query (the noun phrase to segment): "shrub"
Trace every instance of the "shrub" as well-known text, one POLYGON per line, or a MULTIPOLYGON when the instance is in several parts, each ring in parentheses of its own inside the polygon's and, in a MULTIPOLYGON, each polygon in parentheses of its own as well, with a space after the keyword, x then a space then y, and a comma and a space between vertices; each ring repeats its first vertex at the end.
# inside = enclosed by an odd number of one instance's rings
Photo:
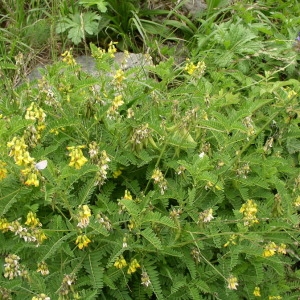
POLYGON ((0 219, 1 270, 0 289, 3 299, 239 299, 296 299, 299 294, 299 208, 300 204, 299 145, 299 82, 294 75, 298 55, 292 47, 294 42, 284 41, 276 56, 271 46, 276 40, 264 41, 264 35, 244 23, 238 17, 211 28, 214 33, 205 48, 201 29, 197 37, 199 43, 192 57, 181 66, 175 66, 173 57, 156 65, 125 69, 126 61, 120 66, 114 64, 115 43, 111 43, 107 52, 91 44, 91 50, 99 72, 98 76, 91 76, 78 66, 70 51, 65 52, 61 61, 47 67, 41 80, 23 84, 13 91, 2 91, 0 129, 0 219), (264 61, 269 61, 268 71, 261 67, 264 61), (222 50, 227 55, 222 62, 222 50))

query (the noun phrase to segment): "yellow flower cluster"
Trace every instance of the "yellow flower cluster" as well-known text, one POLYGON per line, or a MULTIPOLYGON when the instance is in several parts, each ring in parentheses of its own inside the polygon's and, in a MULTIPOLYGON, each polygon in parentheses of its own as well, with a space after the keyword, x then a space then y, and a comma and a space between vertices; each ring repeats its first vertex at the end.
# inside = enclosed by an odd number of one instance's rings
POLYGON ((26 150, 28 146, 26 144, 23 137, 19 138, 18 137, 14 137, 11 141, 7 143, 7 147, 11 148, 10 149, 9 156, 14 158, 16 164, 20 166, 25 166, 33 164, 34 158, 32 158, 27 150, 26 150))
POLYGON ((134 273, 135 271, 136 273, 137 268, 140 268, 140 266, 136 259, 134 259, 130 262, 129 267, 127 273, 130 274, 134 273))
MULTIPOLYGON (((130 192, 131 191, 125 190, 124 196, 120 199, 123 200, 133 200, 133 198, 130 192)), ((120 207, 119 214, 120 214, 126 210, 126 208, 119 200, 118 198, 118 206, 120 207)), ((133 225, 132 229, 134 227, 133 225)))
POLYGON ((32 235, 34 238, 37 244, 37 246, 38 246, 43 243, 43 241, 47 239, 47 237, 44 233, 40 228, 33 228, 32 231, 32 235))
POLYGON ((149 275, 148 276, 147 272, 142 272, 141 280, 141 284, 145 286, 146 287, 148 287, 151 283, 149 275))
POLYGON ((239 211, 241 212, 239 213, 243 213, 243 218, 245 227, 246 226, 250 226, 256 223, 258 223, 258 220, 256 216, 257 211, 257 204, 251 199, 244 203, 239 211))
POLYGON ((108 230, 112 230, 112 226, 111 222, 108 217, 103 214, 99 213, 96 216, 96 220, 101 224, 108 230))
POLYGON ((158 185, 160 189, 162 196, 167 188, 167 181, 164 177, 161 171, 157 168, 153 171, 151 178, 152 179, 154 180, 154 183, 158 185))
POLYGON ((47 237, 43 232, 41 228, 39 228, 43 225, 40 223, 38 218, 36 217, 35 213, 29 212, 27 216, 27 220, 25 224, 30 226, 29 228, 22 226, 20 222, 17 220, 13 221, 9 223, 4 217, 4 219, 0 219, 0 229, 3 233, 4 232, 10 231, 14 233, 24 240, 26 242, 31 242, 35 243, 38 247, 47 237))
POLYGON ((97 157, 98 153, 98 144, 94 141, 90 143, 89 146, 89 153, 90 157, 92 160, 97 157))
POLYGON ((97 163, 99 170, 97 171, 96 178, 96 185, 100 185, 101 186, 105 181, 107 177, 107 170, 109 167, 107 163, 110 162, 110 159, 107 154, 105 150, 104 150, 102 151, 101 151, 99 160, 98 161, 98 165, 97 163))
POLYGON ((283 298, 280 296, 269 296, 268 299, 271 300, 280 300, 283 298))
MULTIPOLYGON (((61 285, 59 289, 59 294, 64 296, 62 297, 63 298, 59 297, 59 299, 71 299, 68 297, 64 297, 66 295, 70 294, 68 293, 70 292, 74 292, 74 289, 72 285, 74 284, 76 279, 75 275, 71 274, 65 274, 61 285)), ((75 299, 75 294, 73 294, 73 297, 70 298, 75 299)), ((78 299, 77 297, 76 299, 78 299)))
POLYGON ((296 92, 292 89, 288 87, 289 88, 284 89, 287 93, 288 99, 290 99, 297 95, 297 92, 296 92))
POLYGON ((40 227, 43 225, 38 221, 40 220, 36 217, 36 213, 30 212, 27 215, 27 219, 25 223, 27 226, 34 227, 40 227))
POLYGON ((79 212, 77 218, 79 219, 79 223, 76 225, 81 228, 86 228, 89 224, 89 218, 91 215, 91 211, 88 205, 80 205, 79 208, 79 212))
POLYGON ((48 265, 44 262, 40 262, 39 264, 38 262, 38 267, 37 272, 39 272, 44 276, 49 274, 49 272, 48 265))
POLYGON ((122 171, 123 170, 119 169, 113 172, 113 178, 115 178, 115 179, 119 177, 122 173, 122 171))
POLYGON ((272 256, 276 254, 276 252, 282 254, 286 254, 286 245, 282 243, 279 246, 277 245, 273 242, 269 242, 265 247, 263 253, 263 257, 268 257, 272 256))
POLYGON ((96 59, 101 59, 104 55, 106 53, 105 49, 103 49, 99 47, 97 47, 97 48, 94 52, 93 50, 92 57, 94 57, 96 59))
POLYGON ((231 275, 227 280, 228 285, 227 287, 232 290, 236 290, 238 285, 237 279, 238 278, 231 275))
POLYGON ((70 151, 69 155, 71 158, 71 162, 70 160, 69 166, 73 167, 76 169, 81 169, 82 166, 88 161, 84 156, 81 149, 85 148, 85 146, 71 146, 66 148, 70 151))
MULTIPOLYGON (((140 268, 140 266, 136 259, 133 259, 130 263, 127 272, 128 274, 132 274, 132 273, 136 272, 137 268, 140 268)), ((121 269, 127 266, 127 263, 123 256, 122 255, 115 261, 114 265, 116 268, 121 269)))
POLYGON ((35 158, 32 158, 27 150, 27 146, 25 142, 23 137, 19 138, 15 137, 11 141, 7 143, 7 145, 10 149, 9 156, 13 157, 15 161, 16 164, 20 166, 25 166, 26 168, 21 171, 22 175, 26 177, 27 178, 25 182, 23 182, 27 185, 34 185, 35 187, 39 186, 38 174, 38 170, 35 168, 34 159, 35 158))
POLYGON ((238 236, 234 234, 230 236, 229 240, 225 243, 223 247, 226 247, 230 245, 231 244, 232 245, 236 245, 236 242, 235 241, 237 237, 238 236))
POLYGON ((83 248, 88 246, 88 244, 92 241, 84 234, 82 234, 77 237, 76 242, 75 242, 79 249, 83 249, 83 248))
POLYGON ((26 110, 25 119, 29 120, 33 120, 37 123, 29 126, 28 126, 24 133, 23 137, 25 138, 26 142, 29 146, 34 147, 36 146, 41 137, 41 133, 45 128, 45 121, 46 115, 43 109, 38 107, 33 101, 28 108, 26 110))
MULTIPOLYGON (((25 141, 25 137, 31 147, 37 146, 37 143, 40 138, 40 133, 45 127, 45 121, 46 115, 43 110, 37 106, 33 101, 26 110, 25 119, 30 120, 37 122, 37 129, 34 124, 30 126, 25 130, 23 137, 14 137, 11 141, 6 144, 10 151, 9 156, 14 158, 15 163, 20 166, 25 166, 26 168, 21 171, 22 175, 27 179, 23 181, 27 185, 39 186, 38 171, 35 167, 34 157, 33 159, 27 150, 28 146, 25 141)), ((1 164, 0 166, 0 175, 1 173, 1 164)))
POLYGON ((120 86, 124 79, 125 79, 124 72, 122 69, 118 69, 120 70, 117 70, 113 78, 114 78, 114 83, 118 86, 120 86))
POLYGON ((115 261, 114 265, 116 268, 121 269, 127 266, 127 263, 123 256, 121 256, 115 261))
POLYGON ((115 42, 111 41, 109 44, 109 46, 107 52, 111 55, 109 56, 113 58, 116 56, 113 54, 117 52, 117 50, 115 46, 118 42, 115 42))
MULTIPOLYGON (((295 199, 294 204, 295 207, 300 207, 300 196, 299 196, 295 199)), ((1 170, 0 172, 1 174, 1 170)))
POLYGON ((254 292, 253 290, 253 295, 256 297, 261 297, 260 290, 260 288, 259 287, 255 287, 254 292))
POLYGON ((0 181, 8 176, 7 175, 8 172, 6 168, 6 163, 0 160, 0 181))
POLYGON ((10 224, 7 220, 6 218, 1 218, 0 221, 0 231, 4 232, 3 233, 8 231, 9 230, 9 226, 10 224))
POLYGON ((132 200, 133 198, 130 192, 131 191, 125 190, 125 193, 123 199, 128 200, 132 200))
POLYGON ((77 64, 72 54, 72 48, 68 51, 66 51, 60 55, 63 57, 62 61, 71 66, 75 66, 77 64))
POLYGON ((206 67, 206 66, 205 62, 201 61, 196 64, 198 65, 196 65, 188 59, 186 65, 184 69, 189 75, 200 77, 204 74, 206 67))
POLYGON ((128 227, 129 231, 130 231, 137 226, 136 225, 136 224, 134 220, 129 220, 128 227))
POLYGON ((183 212, 184 211, 180 208, 176 209, 177 208, 174 208, 169 212, 170 218, 175 219, 180 217, 180 216, 183 212))
POLYGON ((43 123, 45 120, 46 114, 45 114, 43 109, 38 107, 34 102, 31 102, 30 106, 26 109, 25 119, 30 120, 36 121, 36 119, 39 123, 43 123))
POLYGON ((111 105, 107 111, 107 116, 109 119, 113 119, 117 116, 119 115, 118 108, 124 104, 124 101, 122 99, 122 95, 116 95, 111 105))
POLYGON ((209 208, 211 209, 208 209, 200 213, 198 219, 198 223, 207 223, 214 219, 213 214, 213 209, 209 208))
POLYGON ((32 300, 51 300, 51 298, 46 295, 47 294, 42 293, 40 294, 39 294, 35 296, 32 297, 32 300))
MULTIPOLYGON (((95 45, 93 51, 92 56, 97 59, 103 59, 101 58, 105 55, 106 51, 100 47, 96 48, 95 45)), ((107 52, 111 58, 113 58, 115 57, 114 53, 118 52, 117 51, 116 47, 114 46, 118 43, 116 42, 111 41, 108 46, 108 48, 107 52)))
POLYGON ((19 276, 24 278, 28 278, 28 271, 20 264, 19 263, 20 257, 14 254, 9 254, 9 255, 5 257, 4 272, 4 277, 9 279, 10 280, 11 280, 19 276))
POLYGON ((22 170, 21 171, 22 175, 27 176, 27 179, 24 183, 29 186, 32 185, 38 188, 39 184, 38 175, 37 177, 38 172, 36 168, 32 165, 31 166, 26 168, 22 170))

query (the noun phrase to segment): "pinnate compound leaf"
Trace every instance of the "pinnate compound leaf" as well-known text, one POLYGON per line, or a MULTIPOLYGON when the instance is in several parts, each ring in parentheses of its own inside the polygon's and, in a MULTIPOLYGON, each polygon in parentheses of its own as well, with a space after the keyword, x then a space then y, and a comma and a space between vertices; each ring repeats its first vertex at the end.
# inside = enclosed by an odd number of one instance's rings
POLYGON ((161 242, 155 234, 152 229, 148 227, 149 228, 147 228, 141 232, 141 235, 147 240, 156 248, 159 250, 162 250, 162 246, 161 242))

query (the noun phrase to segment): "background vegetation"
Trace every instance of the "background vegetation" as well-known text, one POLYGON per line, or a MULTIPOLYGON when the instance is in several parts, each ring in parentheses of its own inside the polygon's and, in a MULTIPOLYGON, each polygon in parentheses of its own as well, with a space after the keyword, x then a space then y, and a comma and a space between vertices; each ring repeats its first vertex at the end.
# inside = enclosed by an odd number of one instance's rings
POLYGON ((0 65, 0 271, 0 299, 269 299, 299 299, 300 290, 299 251, 299 229, 300 185, 299 162, 300 138, 299 119, 299 22, 300 4, 296 1, 207 1, 207 8, 192 17, 184 10, 183 2, 171 1, 161 4, 156 1, 65 1, 6 1, 1 6, 0 65), (82 70, 73 58, 83 53, 93 56, 99 73, 94 76, 82 70), (145 53, 145 63, 130 69, 125 69, 127 51, 145 53), (45 68, 41 79, 30 81, 25 77, 38 62, 54 62, 45 68), (121 66, 113 61, 116 51, 126 51, 121 66))

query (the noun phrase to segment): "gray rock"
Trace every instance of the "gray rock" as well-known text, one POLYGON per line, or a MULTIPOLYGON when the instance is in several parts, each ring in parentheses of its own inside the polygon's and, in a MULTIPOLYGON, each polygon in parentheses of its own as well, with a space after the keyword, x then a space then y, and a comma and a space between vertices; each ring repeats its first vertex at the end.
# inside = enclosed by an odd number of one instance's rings
POLYGON ((177 2, 183 2, 183 7, 185 11, 192 16, 195 17, 205 10, 206 10, 207 6, 207 5, 204 0, 180 0, 177 2))
MULTIPOLYGON (((149 55, 140 53, 136 54, 135 53, 131 53, 127 56, 122 52, 115 53, 114 62, 116 63, 116 67, 125 70, 136 67, 141 67, 153 64, 152 59, 149 55)), ((78 65, 80 65, 83 71, 93 76, 99 75, 99 72, 96 67, 96 63, 94 58, 90 56, 79 56, 75 58, 78 65)), ((41 70, 47 66, 39 64, 27 76, 27 80, 31 81, 35 79, 39 79, 42 77, 41 70)), ((106 74, 109 75, 111 74, 106 74)))

